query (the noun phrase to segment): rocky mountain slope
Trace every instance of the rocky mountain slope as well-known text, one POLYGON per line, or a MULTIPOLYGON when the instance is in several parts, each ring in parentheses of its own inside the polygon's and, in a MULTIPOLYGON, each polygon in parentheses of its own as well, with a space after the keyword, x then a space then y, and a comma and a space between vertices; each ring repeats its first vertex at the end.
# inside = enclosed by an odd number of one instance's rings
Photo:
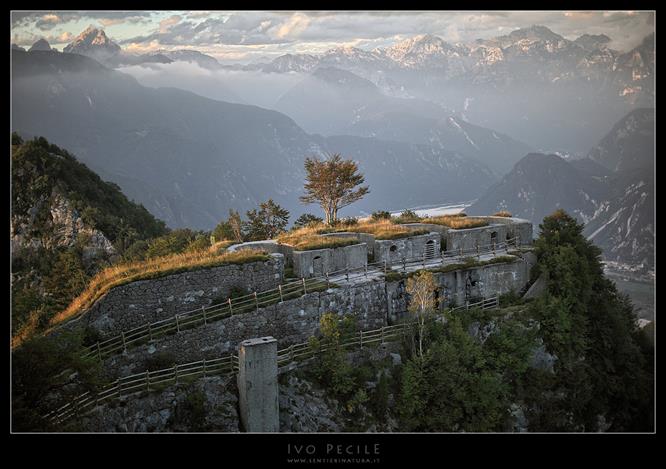
POLYGON ((66 151, 41 138, 24 142, 16 134, 13 138, 11 158, 11 192, 10 243, 12 259, 12 322, 14 335, 24 327, 34 327, 68 304, 85 285, 88 278, 101 268, 115 261, 122 250, 135 241, 160 235, 166 232, 164 223, 157 220, 143 207, 128 200, 115 184, 105 182, 66 151))
POLYGON ((623 52, 609 48, 607 37, 584 35, 571 42, 542 25, 516 30, 507 35, 465 44, 450 44, 433 35, 415 36, 386 48, 380 48, 369 51, 349 47, 335 48, 321 55, 294 55, 279 57, 271 63, 247 67, 268 72, 311 72, 324 67, 333 67, 349 71, 375 83, 384 93, 404 97, 415 97, 432 101, 461 113, 471 122, 512 136, 536 148, 568 151, 583 154, 606 133, 609 127, 634 107, 652 106, 654 99, 654 35, 647 36, 643 42, 631 50, 623 52))
POLYGON ((504 176, 502 180, 491 188, 465 211, 469 214, 487 214, 502 210, 508 210, 515 216, 531 220, 535 227, 548 215, 559 207, 583 221, 588 221, 592 218, 602 202, 609 198, 609 189, 605 183, 579 170, 558 156, 532 153, 526 156, 517 163, 511 172, 504 176))
POLYGON ((605 259, 634 267, 643 272, 654 267, 655 222, 654 217, 654 160, 655 156, 654 121, 654 109, 638 109, 625 116, 590 152, 587 158, 567 162, 555 155, 528 154, 497 184, 490 189, 466 211, 471 214, 489 213, 501 209, 507 209, 517 216, 528 218, 536 225, 548 214, 558 208, 563 208, 586 224, 584 234, 603 249, 605 259))
POLYGON ((655 109, 640 108, 633 111, 619 121, 607 135, 588 153, 588 158, 615 172, 620 172, 635 169, 652 168, 654 164, 655 152, 655 109))
POLYGON ((429 145, 442 150, 457 152, 481 162, 495 171, 498 176, 507 172, 520 157, 531 150, 529 146, 506 135, 470 123, 450 110, 423 99, 403 98, 388 96, 373 83, 351 72, 331 67, 320 67, 282 96, 275 105, 275 109, 291 117, 308 132, 326 135, 352 135, 364 137, 373 137, 383 140, 429 145))

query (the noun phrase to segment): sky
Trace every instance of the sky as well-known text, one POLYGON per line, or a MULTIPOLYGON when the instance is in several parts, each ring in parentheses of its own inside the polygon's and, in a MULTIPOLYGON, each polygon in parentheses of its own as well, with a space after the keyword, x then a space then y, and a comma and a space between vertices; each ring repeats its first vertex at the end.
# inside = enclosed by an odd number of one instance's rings
POLYGON ((271 59, 287 53, 305 53, 318 54, 339 46, 352 46, 367 50, 377 47, 386 47, 406 38, 427 33, 436 35, 449 42, 467 42, 499 36, 523 27, 542 25, 571 40, 583 34, 604 34, 611 38, 610 47, 624 52, 639 44, 644 37, 655 30, 655 13, 651 11, 372 11, 99 11, 12 11, 11 16, 11 42, 27 48, 40 38, 45 38, 54 47, 60 50, 90 25, 102 28, 110 38, 128 52, 143 53, 164 49, 195 49, 213 56, 222 62, 250 62, 271 59))

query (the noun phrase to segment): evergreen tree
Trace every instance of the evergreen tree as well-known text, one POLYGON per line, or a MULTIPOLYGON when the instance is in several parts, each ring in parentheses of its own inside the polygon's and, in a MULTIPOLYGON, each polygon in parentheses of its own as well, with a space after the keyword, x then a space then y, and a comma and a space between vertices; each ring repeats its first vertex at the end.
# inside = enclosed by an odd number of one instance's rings
POLYGON ((254 209, 247 212, 248 221, 246 224, 247 237, 251 240, 259 240, 272 239, 284 231, 288 223, 289 216, 289 212, 278 205, 271 198, 267 201, 260 204, 259 210, 254 209))

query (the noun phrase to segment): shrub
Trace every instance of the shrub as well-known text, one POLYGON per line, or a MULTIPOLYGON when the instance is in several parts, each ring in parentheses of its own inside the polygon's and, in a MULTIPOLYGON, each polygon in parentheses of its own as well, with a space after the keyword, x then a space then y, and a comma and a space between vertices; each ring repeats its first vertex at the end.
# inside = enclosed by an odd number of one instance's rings
POLYGON ((346 217, 341 219, 336 222, 336 226, 340 226, 344 227, 353 226, 357 225, 359 223, 357 218, 353 217, 346 217))
POLYGON ((312 214, 307 213, 303 214, 295 221, 292 229, 296 229, 305 227, 310 226, 321 224, 323 223, 323 219, 312 214))
POLYGON ((502 210, 493 214, 493 216, 504 217, 512 217, 512 215, 509 211, 503 210, 502 210))
POLYGON ((390 220, 391 216, 390 212, 386 211, 376 211, 371 214, 371 219, 375 221, 384 220, 390 220))
POLYGON ((410 210, 405 210, 397 217, 392 218, 393 223, 399 224, 408 223, 417 223, 423 220, 414 211, 410 210))
POLYGON ((514 305, 519 304, 522 302, 520 295, 513 290, 499 296, 499 301, 500 307, 504 308, 505 307, 514 305))
POLYGON ((206 411, 205 406, 206 398, 202 390, 189 390, 185 399, 177 404, 172 418, 170 423, 174 426, 179 427, 184 427, 189 432, 199 432, 207 430, 206 419, 206 411))

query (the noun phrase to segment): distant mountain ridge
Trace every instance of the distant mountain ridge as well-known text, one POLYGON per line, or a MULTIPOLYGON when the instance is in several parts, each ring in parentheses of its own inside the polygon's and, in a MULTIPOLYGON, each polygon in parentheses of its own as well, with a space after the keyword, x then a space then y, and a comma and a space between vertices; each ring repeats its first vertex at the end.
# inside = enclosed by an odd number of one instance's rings
POLYGON ((281 97, 275 105, 275 109, 291 117, 308 132, 326 135, 350 135, 415 144, 428 145, 448 151, 454 151, 487 165, 499 176, 507 172, 520 156, 532 150, 530 146, 495 131, 471 124, 462 117, 443 107, 422 99, 404 99, 386 95, 370 81, 351 72, 332 67, 322 67, 317 69, 281 97), (326 108, 324 114, 318 111, 326 108))
POLYGON ((467 209, 468 214, 480 214, 505 209, 517 216, 529 219, 537 226, 545 216, 562 207, 585 224, 585 235, 603 249, 604 259, 638 268, 644 271, 654 268, 655 221, 654 216, 655 149, 654 144, 654 109, 637 109, 621 119, 590 153, 587 158, 567 162, 555 155, 530 154, 520 160, 508 174, 467 209))
POLYGON ((317 209, 299 204, 304 179, 303 160, 306 156, 342 151, 357 159, 371 186, 371 193, 354 206, 354 210, 371 211, 386 207, 426 204, 436 200, 469 200, 493 182, 495 177, 487 167, 457 153, 427 146, 351 136, 331 138, 308 135, 285 115, 257 107, 216 101, 174 88, 145 88, 130 76, 111 70, 88 58, 77 54, 13 52, 12 57, 13 130, 32 135, 42 135, 72 150, 80 159, 105 178, 118 184, 127 195, 137 200, 172 227, 213 228, 233 208, 243 212, 272 197, 295 215, 317 209), (412 190, 416 183, 420 191, 412 190))

